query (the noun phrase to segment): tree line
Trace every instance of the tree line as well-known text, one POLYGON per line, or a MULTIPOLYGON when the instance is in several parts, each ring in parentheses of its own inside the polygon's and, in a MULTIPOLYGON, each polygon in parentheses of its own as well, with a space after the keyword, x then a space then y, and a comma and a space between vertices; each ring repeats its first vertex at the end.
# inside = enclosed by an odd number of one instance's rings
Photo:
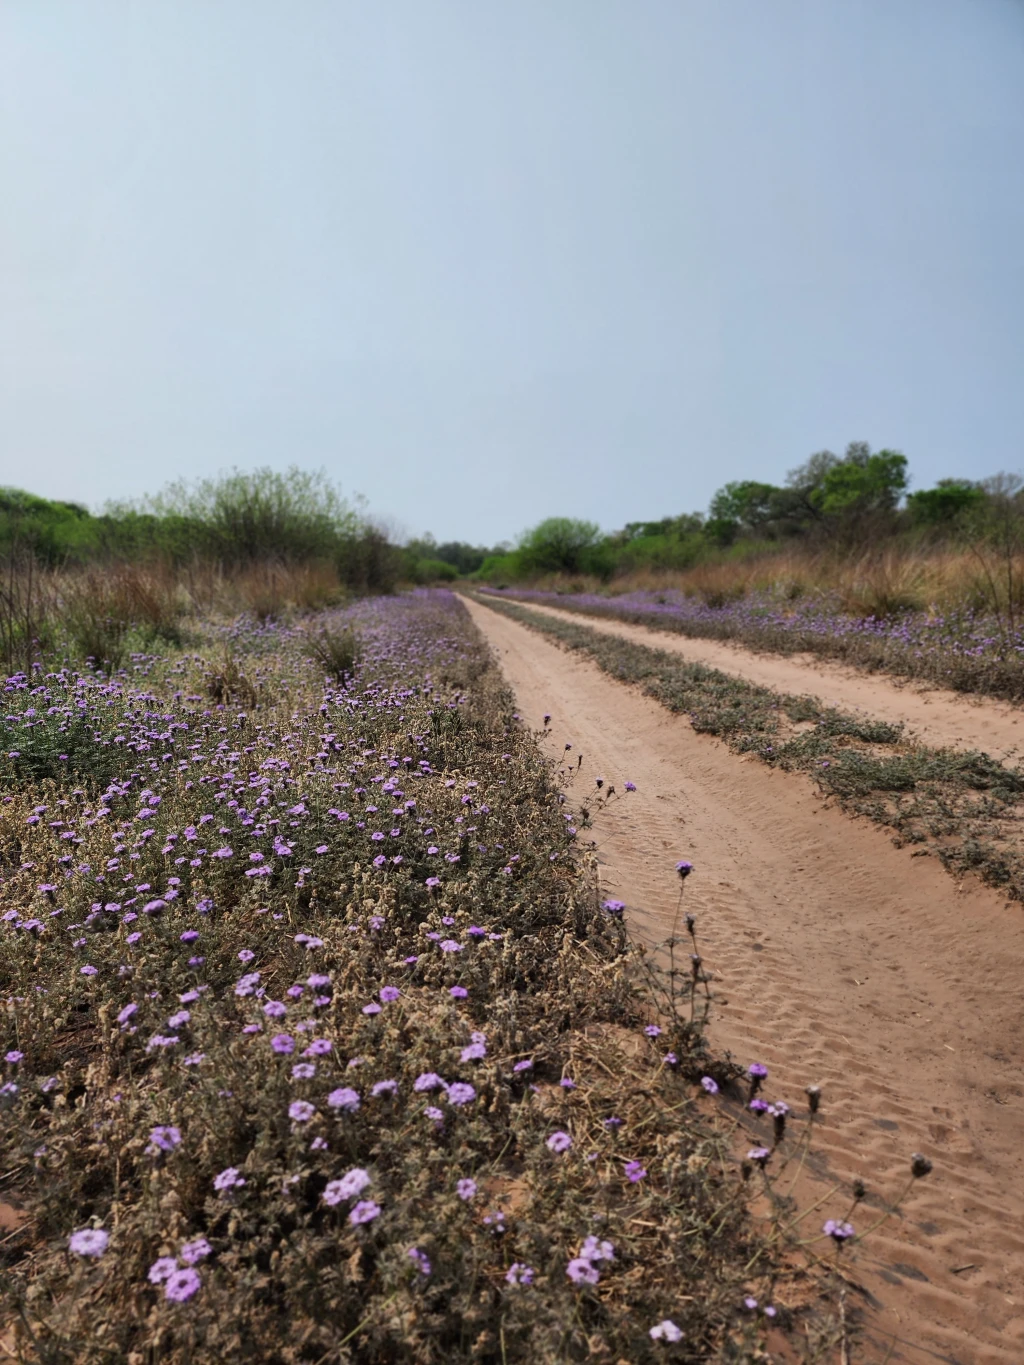
POLYGON ((911 492, 907 456, 891 448, 873 452, 867 442, 851 442, 842 456, 824 449, 788 473, 782 486, 754 480, 728 482, 712 497, 707 513, 689 512, 650 521, 631 522, 616 532, 604 533, 596 523, 568 517, 551 517, 523 533, 515 546, 482 558, 477 574, 492 581, 515 581, 555 573, 584 574, 605 578, 644 568, 686 570, 707 559, 743 555, 789 543, 833 547, 839 552, 888 541, 924 544, 948 541, 963 535, 983 535, 1011 510, 1024 515, 1019 480, 1003 474, 988 480, 942 479, 932 488, 911 492))

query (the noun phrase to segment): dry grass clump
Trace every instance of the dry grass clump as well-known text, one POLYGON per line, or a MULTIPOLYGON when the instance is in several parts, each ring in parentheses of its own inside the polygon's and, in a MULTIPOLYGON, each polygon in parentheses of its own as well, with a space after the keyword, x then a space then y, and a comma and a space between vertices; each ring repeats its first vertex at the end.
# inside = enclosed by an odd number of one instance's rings
POLYGON ((221 595, 221 605, 226 608, 250 613, 258 620, 279 619, 292 611, 313 612, 342 604, 348 595, 336 571, 330 564, 287 564, 266 562, 253 565, 224 578, 221 595))
POLYGON ((316 661, 322 668, 327 676, 345 685, 353 675, 361 657, 361 644, 358 636, 351 626, 333 630, 323 625, 311 638, 311 650, 316 661))
POLYGON ((113 562, 63 569, 42 569, 28 553, 8 555, 0 564, 0 662, 9 674, 46 659, 91 660, 94 666, 115 673, 132 653, 144 652, 156 645, 181 645, 204 618, 244 615, 262 623, 308 615, 344 604, 349 595, 335 567, 328 563, 287 564, 272 561, 252 563, 230 570, 211 562, 196 560, 174 566, 167 562, 113 562))
POLYGON ((207 653, 136 656, 121 674, 16 675, 6 686, 5 798, 0 805, 0 1056, 6 1057, 0 1105, 5 1195, 26 1217, 0 1244, 6 1346, 16 1360, 205 1363, 248 1356, 270 1363, 759 1359, 772 1320, 743 1306, 748 1291, 767 1304, 779 1286, 780 1250, 748 1217, 745 1177, 711 1118, 709 1090, 735 1073, 708 1060, 689 1003, 701 972, 684 972, 657 1009, 615 911, 598 907, 591 868, 550 776, 465 613, 447 592, 360 604, 345 616, 363 643, 347 689, 309 668, 307 633, 278 625, 213 631, 264 700, 250 716, 229 684, 213 703, 207 653))

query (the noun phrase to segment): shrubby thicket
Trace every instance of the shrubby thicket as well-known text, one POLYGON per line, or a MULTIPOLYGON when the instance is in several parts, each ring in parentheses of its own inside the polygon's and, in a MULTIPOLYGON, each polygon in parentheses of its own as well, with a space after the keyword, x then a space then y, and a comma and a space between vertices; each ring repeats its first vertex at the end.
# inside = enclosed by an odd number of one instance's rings
POLYGON ((52 568, 100 562, 154 562, 176 566, 199 563, 214 564, 229 571, 269 562, 286 565, 317 563, 336 572, 340 582, 350 589, 377 591, 392 588, 402 569, 401 552, 368 516, 361 504, 347 501, 323 473, 292 468, 284 472, 263 468, 248 472, 237 471, 193 483, 176 482, 158 494, 135 503, 112 504, 98 516, 77 504, 43 499, 16 489, 0 489, 0 554, 27 550, 43 566, 52 568))

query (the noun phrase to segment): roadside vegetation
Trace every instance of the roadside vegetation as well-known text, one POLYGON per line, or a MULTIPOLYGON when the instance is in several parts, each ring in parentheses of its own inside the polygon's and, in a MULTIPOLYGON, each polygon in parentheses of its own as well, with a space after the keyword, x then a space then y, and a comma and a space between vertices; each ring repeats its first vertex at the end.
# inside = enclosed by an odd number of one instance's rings
POLYGON ((734 752, 750 755, 771 766, 808 773, 821 793, 851 813, 864 816, 892 830, 896 845, 913 845, 921 855, 937 856, 954 876, 973 872, 1014 900, 1024 900, 1024 848, 1020 834, 1020 808, 1024 800, 1024 772, 1019 765, 1000 764, 984 753, 935 749, 910 740, 900 726, 858 718, 824 706, 811 697, 782 694, 668 653, 614 637, 578 623, 545 615, 487 593, 477 600, 590 659, 615 679, 637 685, 672 711, 687 715, 696 731, 721 737, 734 752))
POLYGON ((348 502, 324 474, 292 468, 284 473, 267 469, 231 473, 189 484, 180 482, 135 504, 113 504, 97 516, 77 504, 45 500, 16 489, 0 489, 0 662, 10 674, 56 654, 116 670, 132 652, 182 643, 194 634, 196 623, 214 614, 247 614, 263 622, 317 612, 365 595, 391 592, 401 584, 437 582, 458 575, 450 564, 430 557, 431 545, 398 546, 358 501, 348 502))
MULTIPOLYGON (((132 653, 119 668, 39 666, 6 682, 0 840, 1 1196, 17 1213, 0 1241, 0 1341, 16 1361, 319 1362, 574 1360, 760 1360, 766 1344, 794 1328, 808 1360, 837 1338, 830 1320, 800 1307, 815 1298, 787 1250, 791 1204, 772 1195, 771 1177, 802 1151, 819 1097, 784 1104, 744 1161, 713 1094, 764 1094, 764 1073, 709 1056, 702 1030, 709 990, 697 955, 671 977, 630 946, 619 905, 600 902, 586 840, 460 603, 449 593, 420 591, 284 624, 245 618, 203 622, 191 647, 132 653)), ((815 1245, 834 1254, 852 1231, 836 1219, 815 1245)))

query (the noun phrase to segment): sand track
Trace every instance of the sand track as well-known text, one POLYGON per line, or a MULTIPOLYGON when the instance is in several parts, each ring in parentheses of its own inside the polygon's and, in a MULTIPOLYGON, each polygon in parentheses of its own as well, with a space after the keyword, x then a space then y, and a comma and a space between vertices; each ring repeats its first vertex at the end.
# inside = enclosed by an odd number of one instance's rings
POLYGON ((1001 761, 1024 748, 1024 709, 992 698, 972 697, 921 683, 909 682, 804 655, 791 656, 757 652, 737 644, 693 638, 640 625, 524 602, 528 609, 685 658, 785 693, 815 696, 828 705, 893 723, 904 722, 912 733, 930 746, 980 750, 1001 761))
POLYGON ((934 860, 896 849, 881 829, 824 807, 806 779, 742 759, 644 696, 505 616, 470 601, 467 609, 495 650, 526 721, 539 727, 544 711, 553 715, 548 752, 558 758, 567 740, 584 759, 575 790, 589 803, 597 773, 619 788, 630 778, 639 790, 597 812, 594 822, 605 890, 627 901, 632 930, 654 942, 670 933, 677 892, 673 862, 687 856, 698 869, 686 886, 717 995, 711 1040, 743 1061, 764 1060, 771 1068, 768 1094, 800 1107, 805 1085, 822 1084, 826 1119, 816 1146, 835 1177, 862 1176, 871 1188, 892 1195, 903 1184, 910 1152, 922 1150, 935 1161, 935 1174, 915 1186, 901 1219, 894 1219, 854 1253, 852 1270, 873 1296, 867 1339, 853 1359, 881 1363, 894 1336, 893 1361, 1006 1365, 1024 1360, 1024 1025, 1019 1004, 1024 965, 1024 914, 988 889, 956 883, 934 860))

